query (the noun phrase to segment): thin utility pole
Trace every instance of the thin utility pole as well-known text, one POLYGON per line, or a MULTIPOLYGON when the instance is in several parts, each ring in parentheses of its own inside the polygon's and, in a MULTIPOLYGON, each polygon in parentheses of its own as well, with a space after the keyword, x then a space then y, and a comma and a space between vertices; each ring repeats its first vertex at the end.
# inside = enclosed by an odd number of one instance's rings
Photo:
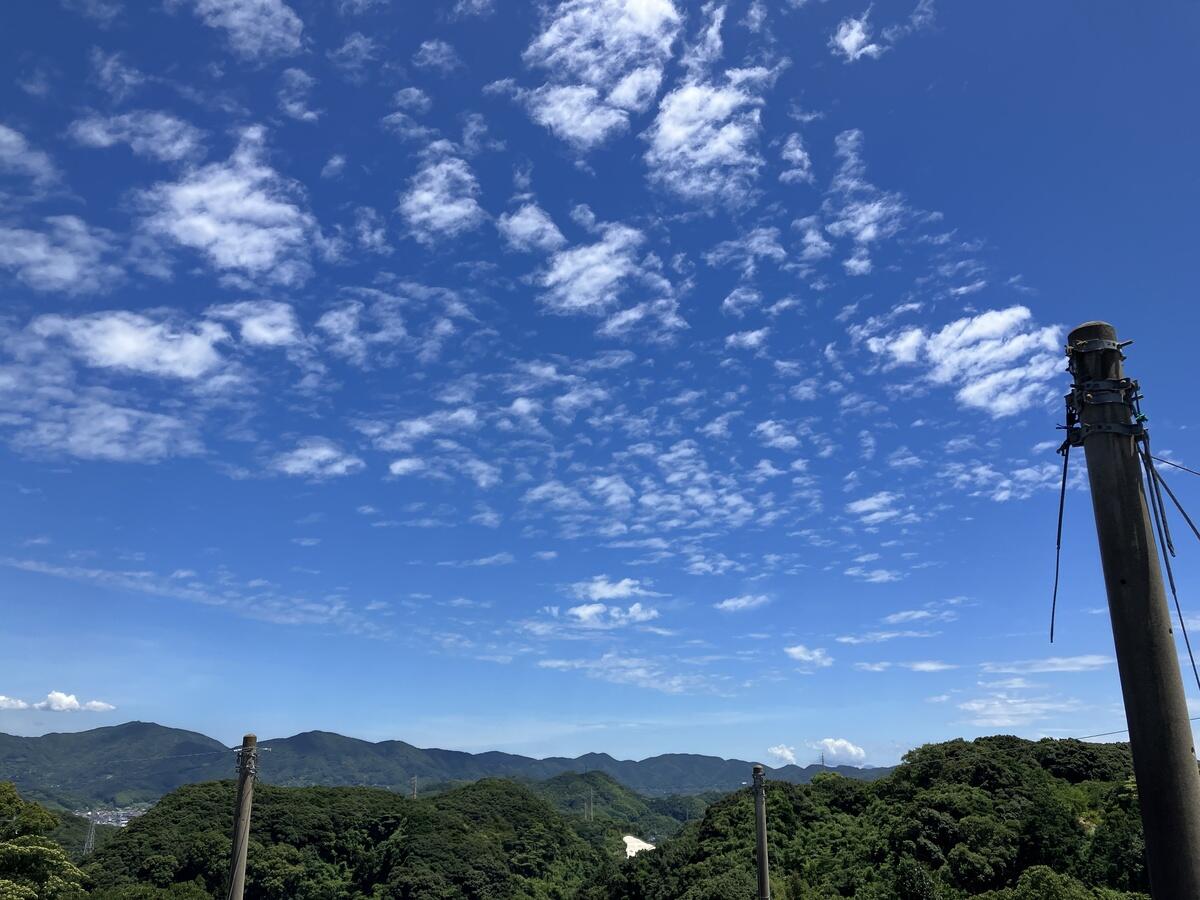
POLYGON ((417 776, 412 776, 410 780, 411 780, 411 799, 416 800, 418 796, 417 786, 418 782, 417 776))
POLYGON ((756 856, 759 900, 771 900, 771 891, 769 877, 769 870, 764 767, 760 764, 755 764, 752 771, 753 789, 755 803, 756 825, 756 856))
POLYGON ((1159 555, 1142 481, 1138 442, 1143 426, 1134 418, 1132 402, 1139 388, 1124 376, 1122 347, 1112 324, 1090 321, 1069 333, 1067 351, 1074 381, 1068 403, 1081 425, 1067 439, 1084 446, 1143 824, 1152 895, 1163 900, 1200 897, 1200 781, 1174 635, 1161 573, 1159 555))
POLYGON ((229 880, 228 900, 243 900, 254 782, 257 768, 257 737, 253 734, 246 734, 237 755, 238 783, 233 833, 232 859, 229 880))
POLYGON ((94 852, 95 848, 95 844, 96 824, 95 820, 89 817, 89 825, 83 849, 83 855, 87 856, 94 852))

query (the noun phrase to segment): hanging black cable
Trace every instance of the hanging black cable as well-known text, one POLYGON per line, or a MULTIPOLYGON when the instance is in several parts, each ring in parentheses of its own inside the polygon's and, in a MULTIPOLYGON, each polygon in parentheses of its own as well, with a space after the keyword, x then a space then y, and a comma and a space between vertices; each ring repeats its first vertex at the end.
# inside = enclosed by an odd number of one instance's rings
MULTIPOLYGON (((1141 438, 1142 449, 1139 453, 1150 489, 1150 503, 1156 527, 1166 552, 1163 559, 1177 616, 1197 686, 1200 690, 1200 670, 1197 665, 1179 598, 1170 560, 1177 555, 1170 533, 1160 487, 1165 487, 1187 522, 1196 533, 1196 527, 1155 468, 1149 448, 1149 438, 1146 434, 1141 438)), ((1200 539, 1200 531, 1196 535, 1200 539)))
POLYGON ((1063 457, 1063 464, 1057 524, 1055 570, 1050 623, 1050 644, 1054 643, 1057 599, 1060 577, 1062 539, 1069 460, 1071 446, 1070 435, 1059 450, 1063 457))

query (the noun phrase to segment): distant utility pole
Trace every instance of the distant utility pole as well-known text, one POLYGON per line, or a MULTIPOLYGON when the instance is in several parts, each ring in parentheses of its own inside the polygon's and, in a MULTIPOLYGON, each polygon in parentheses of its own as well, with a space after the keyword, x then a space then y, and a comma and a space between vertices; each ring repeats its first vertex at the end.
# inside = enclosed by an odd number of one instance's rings
POLYGON ((760 764, 754 764, 752 772, 753 790, 755 803, 756 825, 756 856, 759 900, 771 900, 767 838, 765 780, 764 767, 760 764))
POLYGON ((411 799, 416 800, 418 795, 417 790, 418 779, 417 776, 412 776, 411 781, 411 799))
POLYGON ((587 819, 589 822, 594 821, 594 789, 589 788, 589 792, 587 810, 587 819))
POLYGON ((1174 636, 1139 463, 1139 441, 1144 431, 1131 406, 1139 386, 1124 376, 1122 346, 1112 325, 1091 321, 1073 330, 1068 337, 1069 370, 1075 379, 1068 400, 1068 426, 1073 415, 1080 425, 1068 432, 1068 442, 1084 447, 1144 830, 1152 895, 1163 900, 1200 897, 1200 780, 1174 636))
POLYGON ((89 815, 89 825, 83 849, 83 855, 86 856, 94 852, 95 846, 96 822, 89 815))
POLYGON ((227 900, 243 900, 254 782, 257 769, 257 737, 253 734, 246 734, 237 755, 238 782, 237 791, 237 802, 234 819, 232 857, 227 900))

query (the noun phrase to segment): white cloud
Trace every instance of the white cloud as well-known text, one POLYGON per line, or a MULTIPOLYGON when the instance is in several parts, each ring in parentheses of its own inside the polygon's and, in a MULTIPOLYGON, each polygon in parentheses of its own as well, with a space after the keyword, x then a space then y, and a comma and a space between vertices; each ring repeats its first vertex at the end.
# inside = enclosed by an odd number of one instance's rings
POLYGON ((788 765, 795 765, 797 761, 794 748, 781 743, 767 749, 767 754, 773 758, 781 764, 788 765))
POLYGON ((780 229, 773 227, 756 227, 736 239, 724 241, 716 245, 704 255, 708 265, 739 264, 744 279, 751 279, 756 273, 758 260, 763 259, 780 264, 786 261, 787 254, 780 241, 780 229))
POLYGON ((338 177, 344 172, 347 161, 346 157, 341 154, 334 154, 326 162, 321 171, 321 177, 329 179, 338 177))
POLYGON ((347 36, 339 47, 328 52, 327 55, 333 65, 338 68, 349 81, 359 83, 365 80, 368 65, 378 57, 380 49, 376 41, 360 32, 354 32, 347 36))
POLYGON ((1048 396, 1050 381, 1059 376, 1061 368, 1060 329, 1056 326, 1036 326, 1029 308, 1014 306, 952 321, 934 333, 915 325, 885 336, 871 337, 866 343, 869 350, 884 357, 892 367, 919 365, 927 368, 926 378, 934 384, 957 386, 956 398, 963 406, 986 410, 998 416, 1015 415, 1048 396))
POLYGON ((1050 697, 1025 697, 999 692, 958 704, 958 708, 969 714, 971 724, 988 728, 1008 728, 1027 725, 1080 709, 1079 701, 1050 697))
POLYGON ((626 129, 630 115, 648 108, 658 90, 682 18, 670 0, 565 0, 548 16, 543 30, 523 53, 527 65, 547 70, 551 80, 534 90, 515 92, 527 105, 534 119, 563 139, 585 150, 626 129))
POLYGON ((895 508, 895 503, 900 499, 900 495, 890 491, 880 491, 873 495, 846 504, 846 511, 859 517, 868 526, 876 525, 897 517, 901 515, 901 511, 895 508))
POLYGON ((873 41, 869 21, 869 10, 858 17, 846 17, 840 23, 836 31, 830 38, 829 45, 836 55, 841 54, 847 63, 856 61, 863 57, 878 58, 887 48, 873 41))
POLYGON ((651 182, 693 202, 722 202, 736 205, 747 201, 764 160, 758 150, 761 97, 759 92, 773 80, 774 74, 764 67, 726 71, 724 83, 685 82, 663 98, 655 122, 645 135, 649 144, 644 157, 651 182))
POLYGON ((107 712, 113 710, 117 707, 103 701, 95 700, 80 702, 74 694, 68 694, 58 691, 50 691, 45 699, 32 705, 37 709, 54 712, 75 712, 80 711, 107 712))
POLYGON ((759 329, 739 332, 728 335, 725 340, 726 347, 733 349, 755 350, 764 344, 770 332, 769 326, 759 329))
POLYGON ((669 56, 680 24, 680 16, 670 0, 564 0, 553 12, 544 29, 525 50, 524 59, 527 64, 570 76, 588 84, 610 84, 645 66, 661 66, 669 56))
POLYGON ((546 211, 533 202, 526 202, 513 214, 502 214, 497 221, 497 229, 512 248, 524 251, 540 250, 546 252, 558 249, 566 242, 564 237, 546 211))
POLYGON ((137 373, 185 379, 196 379, 212 372, 223 363, 216 346, 228 338, 225 329, 216 323, 203 322, 191 327, 181 327, 166 321, 157 321, 142 314, 124 311, 113 311, 77 317, 46 315, 36 319, 29 325, 29 333, 43 340, 61 339, 77 357, 90 366, 123 369, 137 373))
POLYGON ((473 430, 482 424, 479 415, 469 406, 446 410, 437 410, 424 416, 401 420, 392 426, 372 426, 368 431, 378 448, 387 451, 409 451, 417 444, 445 434, 473 430))
POLYGON ((748 610, 760 607, 770 602, 770 596, 763 594, 757 595, 745 594, 726 599, 715 604, 713 608, 726 612, 735 612, 748 610))
POLYGON ((192 424, 175 416, 153 413, 120 405, 91 396, 86 396, 68 404, 44 408, 38 412, 38 418, 15 437, 14 443, 20 450, 61 453, 83 459, 149 463, 176 456, 192 456, 201 452, 202 446, 192 424))
POLYGON ((191 0, 195 13, 207 26, 226 30, 231 49, 246 61, 256 61, 295 54, 301 50, 303 23, 293 10, 281 0, 191 0))
POLYGON ((337 0, 338 12, 343 15, 359 15, 370 12, 377 9, 386 9, 390 4, 392 0, 337 0))
POLYGON ((587 85, 546 85, 533 91, 521 93, 534 120, 551 131, 560 138, 586 149, 603 142, 612 135, 626 129, 628 122, 628 113, 622 109, 616 109, 604 103, 598 89, 587 85))
POLYGON ((143 226, 152 237, 169 240, 202 253, 213 267, 238 279, 259 279, 287 286, 299 285, 310 276, 310 242, 317 236, 315 219, 298 205, 301 187, 281 176, 263 161, 265 130, 259 126, 243 129, 238 147, 228 161, 210 164, 187 173, 178 181, 158 184, 141 195, 141 203, 148 213, 143 226))
POLYGON ((953 670, 959 666, 935 660, 923 660, 909 663, 902 663, 901 665, 915 672, 926 673, 932 673, 953 670))
POLYGON ((354 232, 359 246, 369 251, 383 255, 390 255, 395 251, 388 239, 386 222, 383 216, 373 208, 367 207, 358 207, 355 212, 354 232))
POLYGON ((123 11, 123 4, 117 0, 59 0, 64 7, 94 20, 102 27, 108 27, 123 11))
POLYGON ((426 464, 422 459, 414 457, 408 457, 395 460, 389 464, 389 472, 394 476, 401 476, 415 474, 426 469, 426 464))
POLYGON ((281 74, 278 98, 280 110, 292 119, 305 122, 317 122, 322 112, 309 108, 309 95, 316 82, 314 78, 299 68, 288 68, 281 74))
POLYGON ((729 293, 722 302, 721 310, 724 314, 742 318, 748 310, 761 306, 762 302, 762 296, 759 291, 743 286, 739 286, 729 293))
POLYGON ((624 609, 618 606, 609 606, 603 603, 595 602, 572 607, 566 610, 566 614, 575 620, 575 624, 586 628, 607 629, 648 622, 658 618, 659 614, 657 610, 637 602, 624 609))
POLYGON ((627 577, 615 582, 609 580, 607 576, 598 575, 587 581, 574 583, 570 587, 570 592, 577 597, 594 601, 625 599, 634 596, 662 596, 657 593, 644 588, 639 580, 627 577))
POLYGON ((432 105, 432 101, 426 92, 417 87, 409 86, 396 91, 393 96, 393 104, 399 108, 412 112, 421 113, 428 112, 432 105))
POLYGON ((852 566, 843 571, 845 575, 857 578, 868 583, 888 583, 901 580, 902 576, 898 571, 879 568, 870 570, 860 566, 852 566))
POLYGON ((440 142, 430 146, 421 168, 411 179, 407 191, 401 199, 399 209, 415 238, 422 243, 431 244, 442 238, 453 237, 476 228, 483 222, 486 216, 476 199, 480 192, 478 183, 469 165, 462 159, 451 154, 449 146, 440 142))
POLYGON ((210 307, 206 312, 207 316, 234 322, 238 325, 241 339, 246 343, 253 346, 280 347, 300 344, 304 340, 293 307, 281 301, 257 300, 237 302, 210 307))
POLYGON ((490 15, 494 10, 494 0, 457 0, 454 7, 454 15, 458 17, 478 16, 483 17, 490 15))
POLYGON ((544 291, 540 299, 552 312, 569 313, 600 314, 615 305, 627 283, 640 273, 637 253, 644 240, 642 232, 624 225, 610 224, 602 226, 601 239, 593 243, 558 251, 551 258, 548 266, 537 278, 544 291))
POLYGON ((787 136, 781 152, 781 159, 790 166, 780 174, 779 180, 785 184, 804 183, 813 183, 815 179, 812 169, 812 163, 811 158, 804 145, 802 137, 799 133, 792 133, 787 136))
MULTIPOLYGON (((30 179, 37 188, 47 188, 59 179, 58 170, 47 154, 32 147, 22 133, 0 124, 0 174, 16 174, 30 179)), ((5 195, 0 192, 0 200, 5 195)))
POLYGON ((0 227, 0 267, 13 271, 21 282, 37 291, 76 294, 105 291, 122 277, 122 268, 109 260, 116 252, 111 234, 104 230, 93 228, 74 215, 47 216, 44 231, 0 227))
POLYGON ((903 631, 873 631, 861 634, 851 635, 843 635, 836 638, 837 642, 853 645, 880 643, 897 639, 916 638, 931 638, 937 635, 933 632, 903 631))
POLYGON ((832 666, 834 659, 822 648, 810 648, 801 644, 784 648, 784 652, 792 659, 811 667, 822 668, 832 666))
POLYGON ((866 753, 863 748, 844 738, 826 738, 819 741, 815 746, 824 753, 827 762, 859 764, 865 761, 866 753))
POLYGON ((800 440, 785 424, 775 420, 766 420, 756 425, 753 433, 764 445, 776 449, 789 452, 798 449, 800 445, 800 440))
POLYGON ((452 45, 442 40, 431 39, 423 42, 413 56, 412 63, 418 68, 435 70, 443 74, 448 74, 463 64, 452 45))
POLYGON ((141 110, 119 115, 107 117, 96 115, 77 120, 70 125, 70 134, 78 142, 89 147, 108 148, 120 143, 128 144, 134 154, 168 162, 178 162, 196 159, 204 154, 201 131, 183 120, 164 112, 141 110))
POLYGON ((537 664, 542 668, 564 671, 581 671, 590 677, 616 684, 636 686, 671 694, 677 694, 704 688, 706 683, 702 676, 671 674, 661 663, 643 658, 625 656, 616 652, 611 652, 595 659, 544 659, 537 664))
POLYGON ((1056 657, 1008 662, 985 662, 981 667, 985 673, 1026 674, 1094 671, 1113 664, 1114 660, 1108 656, 1092 654, 1069 657, 1056 657))
POLYGON ((360 458, 344 451, 334 442, 328 439, 319 437, 310 437, 301 440, 295 449, 280 454, 272 461, 272 468, 286 475, 318 479, 343 476, 353 474, 363 469, 366 465, 360 458))
POLYGON ((0 711, 9 710, 23 710, 29 708, 29 704, 25 701, 0 694, 0 711))
POLYGON ((499 552, 488 556, 468 560, 439 562, 438 565, 448 567, 465 568, 488 567, 513 564, 516 560, 512 553, 506 552, 499 552))
POLYGON ((90 58, 96 79, 115 101, 120 102, 136 91, 146 80, 145 75, 135 68, 125 63, 121 53, 106 54, 98 48, 93 48, 90 58))

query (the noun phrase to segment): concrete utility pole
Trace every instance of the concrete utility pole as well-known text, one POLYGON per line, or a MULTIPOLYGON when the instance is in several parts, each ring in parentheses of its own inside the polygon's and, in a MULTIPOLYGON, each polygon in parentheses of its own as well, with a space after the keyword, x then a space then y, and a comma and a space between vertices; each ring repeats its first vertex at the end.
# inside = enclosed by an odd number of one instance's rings
POLYGON ((253 788, 257 767, 257 737, 253 734, 246 734, 237 755, 238 780, 237 801, 234 820, 232 856, 227 900, 242 900, 244 892, 247 855, 253 796, 253 788))
POLYGON ((1124 377, 1121 348, 1113 325, 1090 321, 1069 333, 1067 351, 1074 382, 1068 400, 1081 426, 1067 438, 1084 446, 1144 830, 1152 894, 1161 900, 1200 898, 1200 780, 1170 614, 1163 583, 1158 550, 1143 487, 1138 446, 1141 424, 1133 420, 1132 401, 1138 386, 1124 377))
POLYGON ((411 780, 411 799, 416 800, 418 796, 418 790, 417 788, 418 780, 417 776, 412 776, 410 780, 411 780))
POLYGON ((753 767, 753 788, 755 803, 756 825, 756 853, 759 900, 771 900, 771 891, 769 877, 769 867, 767 837, 765 783, 764 766, 756 763, 753 767))

